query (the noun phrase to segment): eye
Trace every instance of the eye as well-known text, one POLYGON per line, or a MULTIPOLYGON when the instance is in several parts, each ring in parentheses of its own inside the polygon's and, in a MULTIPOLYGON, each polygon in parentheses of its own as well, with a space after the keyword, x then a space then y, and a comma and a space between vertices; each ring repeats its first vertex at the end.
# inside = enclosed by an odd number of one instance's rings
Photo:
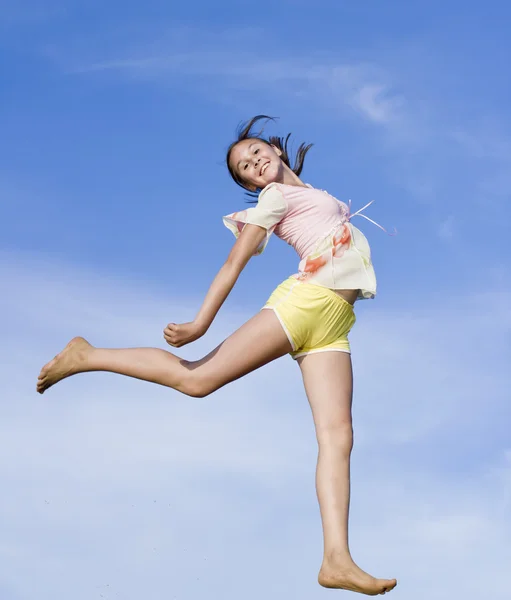
POLYGON ((259 148, 257 148, 254 152, 254 154, 257 154, 259 152, 259 148))
POLYGON ((246 170, 248 168, 248 164, 249 163, 245 164, 243 169, 246 170))

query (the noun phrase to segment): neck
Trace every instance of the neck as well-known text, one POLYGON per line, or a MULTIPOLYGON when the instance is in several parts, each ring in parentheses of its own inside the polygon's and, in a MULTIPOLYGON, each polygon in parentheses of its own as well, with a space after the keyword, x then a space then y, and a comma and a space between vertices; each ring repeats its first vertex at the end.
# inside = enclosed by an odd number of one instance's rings
POLYGON ((283 164, 283 170, 281 183, 288 185, 299 186, 305 187, 305 184, 301 180, 287 165, 283 164))

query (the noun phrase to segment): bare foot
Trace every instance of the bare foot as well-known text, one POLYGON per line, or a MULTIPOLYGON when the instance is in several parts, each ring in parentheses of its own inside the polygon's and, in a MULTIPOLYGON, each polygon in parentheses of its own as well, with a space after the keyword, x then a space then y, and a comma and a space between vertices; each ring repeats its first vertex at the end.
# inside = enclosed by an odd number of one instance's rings
POLYGON ((37 387, 37 391, 42 394, 50 387, 65 378, 80 372, 89 354, 93 348, 84 338, 76 337, 68 343, 61 353, 57 355, 54 359, 44 366, 38 378, 37 387))
POLYGON ((320 585, 327 588, 340 589, 356 592, 372 596, 378 595, 382 595, 392 590, 397 584, 397 580, 376 579, 363 571, 351 560, 348 562, 334 565, 324 561, 318 577, 318 581, 320 585))

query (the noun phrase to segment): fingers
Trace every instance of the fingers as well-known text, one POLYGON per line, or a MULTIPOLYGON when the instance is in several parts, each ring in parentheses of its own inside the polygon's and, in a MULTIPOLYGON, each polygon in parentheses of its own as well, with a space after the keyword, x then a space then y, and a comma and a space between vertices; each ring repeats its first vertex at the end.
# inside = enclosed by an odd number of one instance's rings
POLYGON ((165 341, 171 346, 174 347, 178 348, 182 346, 185 342, 178 341, 171 338, 167 336, 164 336, 165 341))
POLYGON ((170 323, 164 330, 164 338, 166 342, 170 345, 174 347, 179 347, 185 344, 183 338, 181 328, 180 326, 174 323, 170 323))
POLYGON ((174 335, 170 335, 164 334, 164 338, 167 343, 172 346, 177 347, 179 346, 180 340, 177 339, 174 335))
POLYGON ((172 338, 174 338, 179 335, 180 331, 180 329, 178 325, 171 323, 164 329, 164 336, 172 338))
POLYGON ((194 341, 199 338, 202 334, 194 323, 185 323, 181 324, 169 323, 164 330, 164 337, 167 343, 175 347, 180 347, 194 341))

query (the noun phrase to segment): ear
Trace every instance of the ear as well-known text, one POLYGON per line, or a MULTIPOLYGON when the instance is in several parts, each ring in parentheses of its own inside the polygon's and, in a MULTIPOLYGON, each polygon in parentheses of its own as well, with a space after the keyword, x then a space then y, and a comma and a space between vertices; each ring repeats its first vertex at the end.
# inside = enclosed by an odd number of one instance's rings
POLYGON ((271 145, 271 146, 276 153, 279 157, 282 155, 282 151, 276 146, 272 144, 271 145))

